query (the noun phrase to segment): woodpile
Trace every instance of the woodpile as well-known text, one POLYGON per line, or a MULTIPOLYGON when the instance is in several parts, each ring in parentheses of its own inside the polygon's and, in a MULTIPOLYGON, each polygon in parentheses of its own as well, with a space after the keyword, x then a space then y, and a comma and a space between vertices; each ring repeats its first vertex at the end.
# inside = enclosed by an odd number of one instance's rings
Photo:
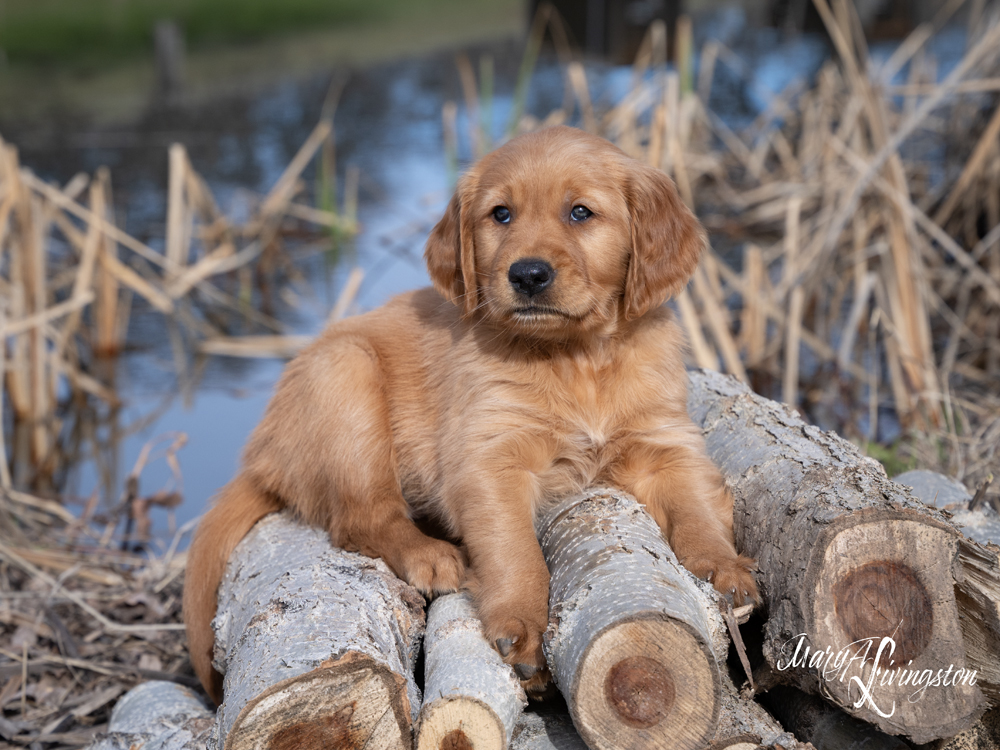
POLYGON ((981 715, 998 702, 1000 548, 967 539, 941 512, 920 503, 845 440, 805 425, 791 409, 754 394, 737 380, 714 372, 691 372, 689 410, 734 492, 736 538, 758 559, 763 605, 751 619, 681 567, 650 517, 633 499, 612 488, 595 488, 553 506, 538 522, 539 539, 552 576, 546 658, 570 714, 556 719, 528 709, 515 674, 485 640, 466 594, 449 595, 431 603, 426 630, 421 598, 376 560, 334 549, 322 531, 301 526, 283 513, 263 519, 236 550, 222 583, 216 621, 216 668, 225 674, 225 698, 210 732, 221 748, 278 747, 495 748, 733 748, 882 747, 888 750, 955 736, 984 734, 981 715), (826 655, 867 644, 867 652, 830 672, 826 655), (422 637, 425 651, 422 697, 414 671, 422 637), (954 679, 932 683, 927 676, 945 671, 954 679), (893 664, 882 648, 892 638, 893 664))
MULTIPOLYGON (((965 681, 946 690, 928 691, 921 701, 906 700, 913 691, 908 682, 878 687, 876 700, 857 702, 857 682, 867 684, 872 661, 856 660, 839 670, 830 668, 830 679, 818 684, 815 665, 797 649, 800 642, 814 651, 836 654, 856 643, 873 645, 872 658, 884 638, 893 638, 897 647, 891 657, 904 672, 980 666, 969 663, 961 635, 962 614, 954 593, 962 575, 955 571, 961 534, 943 517, 912 498, 901 485, 892 484, 878 463, 861 455, 851 443, 805 424, 789 409, 755 395, 731 379, 708 372, 692 374, 688 410, 704 432, 711 457, 722 470, 734 493, 734 529, 738 548, 757 559, 768 618, 763 652, 771 671, 766 680, 786 682, 812 692, 822 689, 849 711, 889 733, 907 735, 919 743, 956 734, 970 725, 983 709, 982 689, 965 681)), ((890 668, 890 654, 878 666, 890 668)))
MULTIPOLYGON (((540 533, 553 578, 547 658, 568 710, 522 708, 510 672, 483 643, 462 596, 431 605, 422 699, 414 669, 423 626, 420 602, 379 563, 332 550, 321 535, 278 518, 263 521, 231 564, 217 618, 218 667, 227 673, 227 700, 209 728, 195 725, 182 746, 202 747, 209 732, 223 745, 470 748, 671 747, 900 747, 905 739, 951 750, 995 747, 1000 706, 1000 553, 997 520, 982 509, 1000 443, 1000 347, 1000 116, 996 101, 1000 27, 981 15, 962 60, 939 82, 926 43, 962 2, 946 2, 932 24, 920 27, 886 62, 872 62, 849 1, 814 0, 838 53, 810 86, 789 87, 745 131, 735 132, 709 107, 716 68, 742 69, 736 55, 717 42, 703 48, 697 81, 689 58, 666 71, 666 29, 654 24, 637 57, 631 91, 607 112, 596 111, 582 64, 566 56, 566 105, 542 120, 523 115, 527 84, 547 22, 559 43, 558 21, 548 13, 534 27, 514 103, 513 132, 578 118, 635 156, 670 173, 708 228, 735 248, 710 252, 676 304, 697 364, 732 374, 692 373, 689 408, 735 494, 737 544, 758 560, 763 607, 748 621, 682 569, 639 507, 611 487, 569 499, 541 522, 540 533), (942 511, 925 506, 850 443, 806 423, 789 408, 751 393, 748 384, 874 441, 888 404, 903 427, 920 427, 961 477, 977 480, 979 502, 942 511), (943 149, 954 163, 935 161, 943 149)), ((341 217, 292 203, 301 169, 327 136, 319 130, 263 203, 249 235, 222 223, 182 150, 171 150, 170 209, 164 253, 155 252, 114 226, 107 173, 60 188, 43 184, 19 166, 12 148, 0 148, 0 253, 7 251, 0 322, 10 353, 6 387, 23 429, 14 450, 45 465, 54 417, 53 383, 64 376, 79 391, 110 399, 108 389, 75 361, 72 348, 111 351, 121 343, 124 297, 136 294, 164 313, 192 293, 225 306, 239 297, 209 281, 259 257, 285 215, 339 225, 341 217), (63 278, 40 247, 53 235, 66 245, 73 284, 62 295, 43 293, 46 279, 63 278)), ((164 709, 142 709, 143 723, 110 725, 128 747, 165 727, 208 720, 200 708, 167 696, 164 709)), ((198 328, 203 349, 232 353, 293 353, 303 341, 281 338, 232 338, 198 328)), ((491 146, 480 118, 469 116, 470 138, 479 154, 491 146)), ((466 60, 462 72, 469 112, 478 112, 475 76, 466 60)), ((457 106, 443 112, 449 153, 457 151, 457 106)), ((60 510, 21 494, 24 512, 59 516, 60 510)), ((0 548, 7 565, 36 571, 24 554, 0 548)), ((36 665, 5 652, 7 674, 36 665)))

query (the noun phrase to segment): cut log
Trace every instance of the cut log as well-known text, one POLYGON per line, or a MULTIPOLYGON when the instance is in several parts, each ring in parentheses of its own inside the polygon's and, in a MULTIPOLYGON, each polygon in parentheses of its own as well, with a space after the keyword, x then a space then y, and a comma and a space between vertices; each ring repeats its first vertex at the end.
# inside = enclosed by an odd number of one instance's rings
POLYGON ((468 594, 458 593, 439 597, 432 602, 427 611, 427 624, 424 643, 425 659, 424 705, 421 709, 417 737, 417 750, 460 750, 467 747, 482 750, 505 750, 510 742, 515 726, 527 701, 518 677, 483 636, 481 623, 468 594))
POLYGON ((956 583, 956 597, 961 615, 963 638, 969 664, 977 670, 977 681, 991 707, 1000 704, 1000 597, 1000 549, 1000 515, 989 504, 970 511, 969 504, 972 499, 965 487, 952 478, 927 470, 914 470, 898 476, 894 480, 910 487, 916 497, 927 504, 946 508, 952 512, 952 521, 962 532, 965 537, 959 545, 959 560, 961 573, 956 583))
POLYGON ((590 748, 702 748, 712 739, 718 719, 721 683, 709 629, 706 602, 691 577, 677 561, 653 520, 634 499, 613 490, 595 489, 558 504, 539 521, 539 538, 551 575, 549 628, 545 636, 545 652, 555 682, 565 697, 578 732, 590 748))
POLYGON ((988 712, 970 729, 953 738, 943 741, 936 746, 933 750, 1000 750, 1000 708, 994 708, 988 712))
POLYGON ((778 686, 764 695, 762 699, 777 719, 798 738, 811 744, 818 750, 910 750, 910 746, 899 738, 883 733, 871 725, 847 714, 838 707, 830 704, 817 697, 788 686, 778 686))
POLYGON ((688 405, 694 423, 702 427, 710 455, 726 477, 735 497, 734 524, 738 549, 757 559, 768 618, 764 635, 764 653, 771 675, 761 675, 765 687, 782 681, 825 696, 855 716, 890 734, 905 735, 919 743, 951 736, 972 725, 986 707, 981 689, 971 680, 954 589, 961 576, 958 558, 961 536, 942 514, 924 506, 887 478, 880 465, 843 439, 803 423, 790 409, 755 395, 735 380, 712 372, 691 372, 688 405), (913 682, 926 679, 939 681, 918 691, 913 682))
POLYGON ((224 677, 225 700, 219 709, 216 728, 218 747, 235 749, 265 747, 275 750, 323 747, 380 749, 412 748, 412 722, 420 705, 420 693, 413 677, 413 665, 424 629, 423 599, 415 589, 396 578, 382 561, 335 549, 324 532, 298 523, 286 512, 264 517, 239 544, 230 559, 219 590, 218 614, 212 624, 215 632, 215 667, 224 677))
POLYGON ((969 664, 977 671, 977 682, 991 706, 1000 706, 1000 549, 994 544, 984 545, 965 538, 959 545, 960 576, 956 584, 955 590, 962 618, 962 633, 969 664))
MULTIPOLYGON (((598 488, 570 498, 546 513, 539 523, 539 537, 550 571, 550 624, 545 637, 545 652, 555 681, 565 697, 578 732, 591 748, 705 747, 780 746, 788 750, 803 747, 757 703, 740 696, 724 665, 731 641, 719 608, 722 599, 709 583, 697 579, 679 564, 655 522, 634 499, 618 490, 598 488)), ((548 748, 552 743, 529 725, 518 730, 516 748, 548 748)))
POLYGON ((113 709, 106 734, 90 746, 90 750, 128 750, 139 747, 161 750, 204 750, 214 727, 214 714, 191 689, 172 682, 154 681, 138 685, 123 696, 113 709))
POLYGON ((580 737, 573 725, 571 717, 565 711, 559 712, 541 708, 536 711, 529 710, 523 713, 517 724, 509 750, 588 750, 587 746, 580 737))

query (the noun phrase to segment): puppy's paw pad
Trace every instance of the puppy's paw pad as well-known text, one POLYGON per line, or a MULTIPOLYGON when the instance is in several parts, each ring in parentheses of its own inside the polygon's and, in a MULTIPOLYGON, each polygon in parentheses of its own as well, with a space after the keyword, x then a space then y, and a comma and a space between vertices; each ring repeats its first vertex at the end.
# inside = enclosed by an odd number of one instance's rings
POLYGON ((539 672, 538 667, 529 664, 517 663, 513 665, 514 671, 522 681, 529 680, 539 672))
POLYGON ((756 569, 756 562, 751 558, 741 555, 736 557, 719 559, 706 558, 686 559, 683 564, 696 576, 710 581, 719 592, 733 597, 734 605, 739 606, 747 602, 757 603, 760 599, 753 573, 756 569))

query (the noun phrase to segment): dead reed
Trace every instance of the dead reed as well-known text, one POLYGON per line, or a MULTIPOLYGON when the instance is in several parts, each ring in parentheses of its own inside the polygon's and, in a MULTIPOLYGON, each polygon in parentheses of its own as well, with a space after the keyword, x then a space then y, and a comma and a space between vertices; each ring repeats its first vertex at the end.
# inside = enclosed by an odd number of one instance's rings
MULTIPOLYGON (((291 263, 284 255, 282 237, 302 222, 346 235, 356 233, 356 178, 348 181, 343 210, 315 208, 298 200, 303 191, 302 173, 321 148, 332 164, 332 112, 319 123, 269 193, 261 198, 249 222, 235 226, 219 209, 208 187, 191 163, 182 144, 170 146, 165 239, 162 253, 129 235, 115 224, 110 173, 102 167, 92 178, 80 174, 63 187, 45 183, 20 164, 16 148, 0 139, 0 370, 13 429, 9 446, 0 430, 0 457, 11 455, 12 473, 6 460, 0 460, 0 488, 19 487, 47 491, 63 461, 60 445, 66 434, 62 405, 80 399, 95 399, 112 409, 117 405, 112 366, 101 365, 123 348, 134 298, 166 316, 172 341, 179 345, 181 329, 190 342, 212 342, 204 350, 215 351, 236 326, 218 322, 228 317, 276 332, 281 326, 250 303, 253 274, 291 263)), ((173 346, 179 379, 186 378, 187 364, 183 346, 173 346)), ((0 425, 3 421, 4 399, 0 399, 0 425)), ((249 342, 229 345, 247 350, 249 342)))
MULTIPOLYGON (((246 225, 234 225, 223 215, 180 144, 170 147, 166 235, 162 254, 116 227, 109 172, 101 168, 92 179, 80 174, 64 187, 46 184, 18 163, 17 149, 0 139, 0 425, 7 427, 2 408, 9 404, 11 432, 0 431, 0 746, 77 747, 89 744, 106 726, 113 700, 141 680, 166 679, 197 687, 186 651, 180 608, 184 539, 195 523, 173 530, 172 511, 181 501, 180 469, 175 455, 187 437, 171 434, 144 447, 114 503, 101 503, 97 489, 76 515, 57 501, 45 499, 66 452, 62 443, 90 439, 96 462, 102 462, 101 440, 92 415, 70 429, 64 424, 65 404, 82 401, 104 404, 109 442, 129 430, 118 425, 113 358, 123 347, 135 297, 165 316, 180 383, 186 382, 188 367, 180 330, 202 351, 242 356, 289 356, 301 342, 290 337, 228 335, 235 329, 279 329, 277 323, 250 305, 252 274, 292 262, 282 246, 286 232, 300 238, 302 222, 348 235, 356 233, 356 177, 348 180, 341 212, 328 201, 322 210, 300 202, 303 171, 321 147, 332 165, 331 116, 319 124, 246 225), (174 480, 158 492, 141 492, 140 481, 143 468, 156 459, 167 462, 174 480), (152 538, 150 512, 152 506, 167 508, 173 538, 164 544, 152 538)), ((361 282, 361 273, 354 271, 332 315, 345 315, 361 282)), ((105 495, 117 479, 113 465, 105 468, 105 495)))

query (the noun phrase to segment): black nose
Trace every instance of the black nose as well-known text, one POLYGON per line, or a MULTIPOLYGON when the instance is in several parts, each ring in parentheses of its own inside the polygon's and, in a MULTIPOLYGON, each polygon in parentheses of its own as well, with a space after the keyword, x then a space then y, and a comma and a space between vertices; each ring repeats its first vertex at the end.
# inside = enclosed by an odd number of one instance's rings
POLYGON ((514 263, 509 267, 508 279, 516 292, 527 295, 529 297, 539 294, 551 284, 555 276, 555 271, 547 262, 536 259, 525 259, 514 263))

